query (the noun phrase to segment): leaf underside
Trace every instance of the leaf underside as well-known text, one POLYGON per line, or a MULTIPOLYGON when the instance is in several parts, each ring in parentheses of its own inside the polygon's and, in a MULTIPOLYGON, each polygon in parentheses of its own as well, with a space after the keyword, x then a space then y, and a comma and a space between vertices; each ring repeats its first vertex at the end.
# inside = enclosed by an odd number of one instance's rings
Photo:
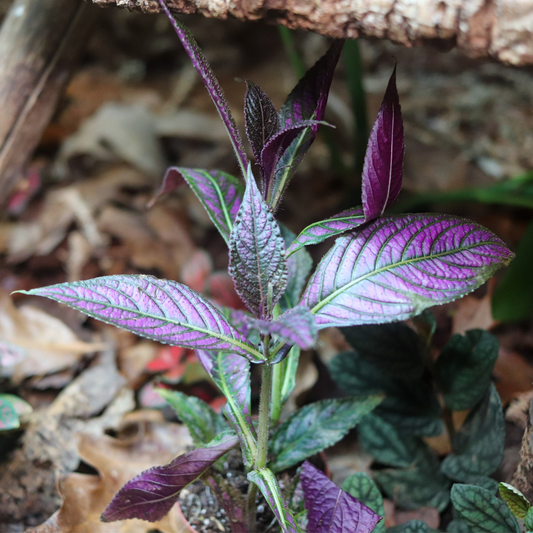
MULTIPOLYGON (((360 501, 381 517, 384 518, 385 515, 382 496, 377 486, 367 474, 363 472, 357 472, 348 477, 342 485, 342 489, 349 494, 360 501)), ((385 533, 385 521, 381 520, 374 528, 373 533, 385 533)))
POLYGON ((500 495, 507 505, 515 517, 522 519, 525 518, 531 506, 529 502, 521 492, 513 486, 503 482, 499 482, 499 491, 500 495))
POLYGON ((498 268, 510 261, 513 255, 499 238, 481 226, 461 218, 434 214, 414 214, 409 215, 382 217, 361 229, 340 237, 322 260, 309 282, 300 303, 309 307, 316 316, 319 328, 388 322, 403 320, 420 313, 427 307, 452 301, 472 291, 493 275, 498 268))

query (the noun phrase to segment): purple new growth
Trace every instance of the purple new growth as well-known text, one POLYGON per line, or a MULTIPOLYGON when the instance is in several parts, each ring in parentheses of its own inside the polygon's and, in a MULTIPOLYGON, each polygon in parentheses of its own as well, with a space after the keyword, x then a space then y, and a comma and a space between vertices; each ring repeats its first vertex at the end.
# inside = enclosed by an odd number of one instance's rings
POLYGON ((161 185, 149 202, 147 207, 149 208, 153 206, 158 199, 163 195, 167 194, 182 187, 186 182, 179 168, 175 167, 169 167, 167 170, 163 179, 161 185))
POLYGON ((370 533, 381 519, 381 517, 358 500, 338 487, 321 472, 307 461, 302 465, 301 480, 304 493, 305 508, 307 509, 308 529, 309 533, 370 533))
POLYGON ((366 222, 383 214, 386 208, 392 204, 397 198, 401 189, 404 151, 404 143, 403 124, 400 105, 396 85, 396 66, 389 81, 383 101, 369 138, 364 164, 362 179, 362 200, 366 222))
POLYGON ((114 497, 102 514, 101 521, 106 522, 136 518, 152 522, 158 521, 166 515, 177 501, 180 491, 204 473, 215 462, 238 444, 238 437, 227 437, 219 443, 211 447, 199 448, 179 456, 167 465, 155 467, 145 471, 125 484, 114 497))
POLYGON ((472 291, 492 276, 496 270, 510 261, 513 255, 501 240, 484 228, 466 219, 434 214, 418 214, 385 217, 375 220, 362 229, 340 237, 319 265, 310 280, 300 304, 309 307, 316 317, 319 328, 388 322, 403 320, 420 313, 427 307, 449 302, 472 291))

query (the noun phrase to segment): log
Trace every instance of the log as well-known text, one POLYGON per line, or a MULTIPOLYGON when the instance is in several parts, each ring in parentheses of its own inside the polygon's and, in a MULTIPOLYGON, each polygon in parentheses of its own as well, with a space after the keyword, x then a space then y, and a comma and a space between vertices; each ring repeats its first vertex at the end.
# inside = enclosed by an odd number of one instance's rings
MULTIPOLYGON (((389 40, 408 47, 430 43, 445 49, 456 47, 470 57, 490 57, 504 63, 520 66, 533 64, 533 0, 167 0, 169 6, 174 13, 195 14, 222 19, 232 17, 242 20, 263 20, 296 29, 311 30, 330 37, 345 38, 370 37, 389 40)), ((132 10, 153 13, 160 11, 157 0, 92 0, 100 6, 116 5, 132 10)))
POLYGON ((0 205, 4 204, 9 194, 37 145, 44 129, 48 124, 56 108, 58 100, 100 11, 95 7, 76 0, 15 0, 0 29, 0 138, 0 205))

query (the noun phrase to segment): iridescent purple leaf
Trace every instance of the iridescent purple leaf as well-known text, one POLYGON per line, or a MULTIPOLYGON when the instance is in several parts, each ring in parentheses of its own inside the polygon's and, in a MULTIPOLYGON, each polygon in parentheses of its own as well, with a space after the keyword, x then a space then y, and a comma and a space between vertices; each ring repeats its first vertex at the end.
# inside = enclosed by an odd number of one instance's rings
POLYGON ((367 221, 382 215, 387 207, 396 200, 401 189, 404 152, 404 137, 402 115, 396 85, 396 66, 389 81, 383 101, 370 135, 364 163, 362 178, 362 200, 364 208, 365 217, 367 221))
POLYGON ((164 0, 159 0, 160 5, 170 20, 180 40, 191 60, 194 67, 200 75, 226 128, 243 175, 246 176, 246 170, 248 165, 248 161, 239 132, 224 95, 223 91, 206 58, 189 30, 171 13, 164 0))
MULTIPOLYGON (((321 124, 327 124, 327 123, 314 120, 307 120, 289 126, 283 129, 271 137, 265 145, 261 153, 260 161, 261 173, 263 184, 263 192, 268 201, 272 196, 273 190, 281 185, 277 181, 277 175, 275 175, 279 162, 287 151, 291 150, 291 162, 293 159, 293 152, 295 148, 292 146, 293 141, 304 138, 309 131, 321 124)), ((290 169, 286 169, 284 164, 281 174, 288 173, 290 169)), ((296 144, 300 147, 300 141, 296 144)))
POLYGON ((249 533, 246 521, 246 517, 247 501, 244 494, 228 480, 218 475, 215 474, 208 476, 206 481, 216 497, 217 501, 223 508, 227 516, 232 533, 249 533))
MULTIPOLYGON (((247 474, 248 480, 254 483, 258 486, 277 519, 281 527, 283 533, 302 533, 295 519, 288 508, 281 494, 275 477, 271 471, 267 468, 262 469, 254 470, 247 474)), ((307 531, 315 531, 311 529, 307 531)))
POLYGON ((283 294, 287 285, 287 266, 284 255, 285 247, 278 224, 261 196, 251 171, 249 170, 244 198, 231 233, 229 251, 229 272, 233 279, 237 293, 256 317, 261 318, 266 318, 269 312, 267 299, 271 300, 272 308, 283 294))
POLYGON ((354 229, 363 223, 365 219, 362 207, 356 207, 344 211, 328 219, 316 222, 308 226, 303 230, 289 247, 286 252, 287 258, 297 251, 306 246, 317 244, 329 238, 354 229))
POLYGON ((384 217, 371 222, 364 228, 338 238, 331 250, 324 257, 309 282, 300 304, 309 307, 316 316, 319 328, 390 322, 403 320, 420 313, 427 307, 449 302, 470 292, 490 278, 498 268, 509 263, 513 255, 499 238, 478 224, 461 218, 436 214, 414 214, 384 217))
POLYGON ((101 515, 101 521, 106 522, 136 518, 152 522, 158 521, 166 515, 178 499, 180 491, 204 473, 215 462, 238 444, 237 437, 225 437, 209 447, 199 448, 179 456, 166 465, 152 468, 143 472, 125 484, 114 497, 111 502, 101 515))
POLYGON ((224 172, 217 170, 208 171, 204 170, 179 167, 172 167, 189 185, 204 207, 215 226, 229 245, 229 236, 242 201, 243 192, 243 188, 238 179, 224 172))
POLYGON ((181 173, 179 168, 175 167, 169 167, 166 172, 161 184, 161 185, 154 195, 148 203, 148 207, 152 207, 158 199, 162 196, 180 188, 187 183, 186 182, 181 173))
POLYGON ((19 291, 28 294, 42 296, 64 303, 90 316, 148 338, 161 342, 189 348, 216 350, 229 350, 255 362, 263 361, 263 355, 240 334, 210 302, 184 285, 171 281, 144 275, 114 275, 76 282, 59 284, 27 291, 19 291))
POLYGON ((233 353, 219 352, 210 352, 198 349, 197 353, 200 361, 204 368, 227 399, 227 403, 223 411, 239 438, 243 455, 243 461, 247 466, 251 465, 256 452, 256 444, 253 427, 250 416, 251 408, 250 367, 247 360, 233 353))
POLYGON ((305 507, 308 512, 308 531, 315 533, 370 533, 382 518, 368 507, 352 496, 338 487, 321 472, 307 461, 303 465, 300 477, 304 492, 305 507))
POLYGON ((280 130, 280 123, 277 111, 270 99, 262 89, 256 84, 247 80, 247 88, 245 96, 245 122, 246 132, 254 154, 257 163, 260 164, 261 160, 261 153, 268 140, 280 130))

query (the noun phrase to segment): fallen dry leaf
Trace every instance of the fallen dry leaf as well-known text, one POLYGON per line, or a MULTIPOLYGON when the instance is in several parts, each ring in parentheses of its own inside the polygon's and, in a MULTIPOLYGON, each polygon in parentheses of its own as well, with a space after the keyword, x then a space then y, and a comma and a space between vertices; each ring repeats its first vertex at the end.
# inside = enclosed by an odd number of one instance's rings
POLYGON ((487 294, 482 298, 478 298, 472 295, 468 295, 457 302, 457 308, 453 318, 452 334, 463 334, 467 331, 473 329, 480 329, 489 330, 494 327, 497 323, 492 316, 491 302, 494 285, 494 278, 488 281, 488 287, 487 294))
POLYGON ((533 366, 521 355, 517 352, 509 350, 505 348, 500 348, 498 358, 496 361, 494 369, 494 375, 496 379, 495 385, 499 393, 504 406, 521 394, 530 391, 533 385, 533 366))
POLYGON ((0 291, 0 338, 4 341, 12 344, 25 351, 26 356, 12 369, 12 381, 19 382, 28 376, 41 375, 65 369, 75 365, 83 354, 99 351, 106 347, 105 343, 90 343, 79 340, 72 330, 58 319, 49 315, 40 309, 29 305, 22 305, 19 309, 15 307, 10 296, 0 291))

